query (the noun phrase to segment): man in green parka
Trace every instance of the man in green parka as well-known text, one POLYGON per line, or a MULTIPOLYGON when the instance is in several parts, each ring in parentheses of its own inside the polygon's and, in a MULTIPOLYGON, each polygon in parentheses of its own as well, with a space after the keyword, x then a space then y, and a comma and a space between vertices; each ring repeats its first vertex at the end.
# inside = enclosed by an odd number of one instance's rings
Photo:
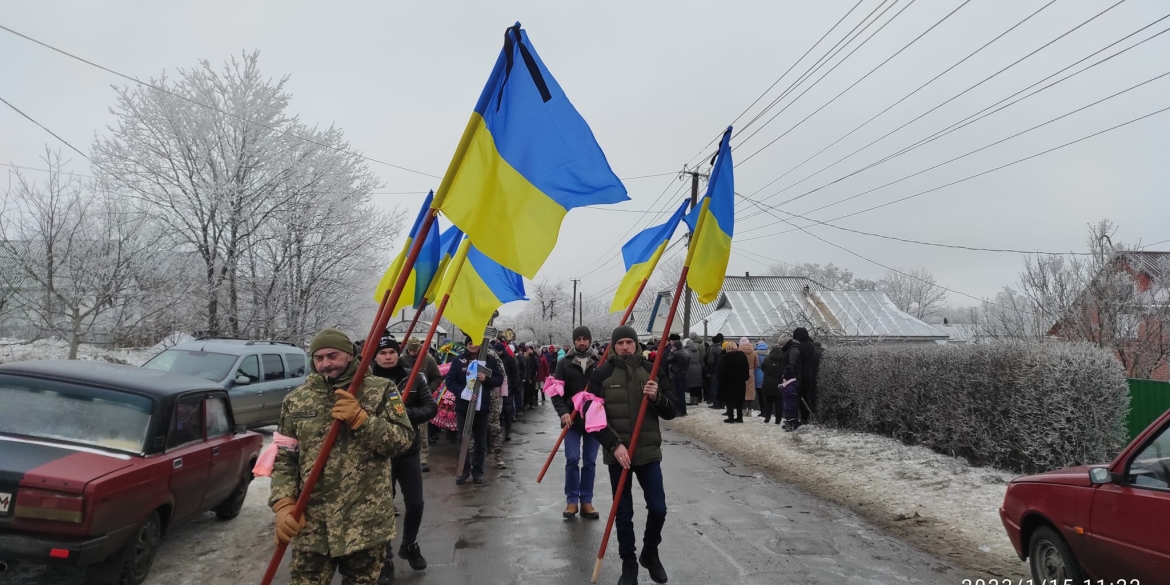
POLYGON ((361 359, 354 355, 354 343, 340 330, 326 328, 313 339, 310 346, 312 369, 304 384, 291 391, 283 401, 277 432, 282 436, 272 473, 269 503, 275 513, 276 539, 291 545, 290 585, 329 583, 335 571, 340 571, 345 585, 375 585, 381 571, 387 542, 395 538, 395 520, 392 493, 391 458, 410 449, 415 434, 395 385, 388 380, 367 375, 357 398, 347 391, 361 359), (327 432, 335 419, 342 421, 343 426, 301 520, 293 520, 292 513, 303 484, 323 447, 327 432))
POLYGON ((643 359, 636 332, 631 326, 620 326, 611 335, 613 358, 593 371, 590 386, 603 400, 607 426, 594 433, 604 449, 604 460, 609 469, 614 499, 619 502, 616 520, 619 554, 623 564, 619 585, 636 585, 639 563, 647 569, 655 583, 667 583, 667 575, 659 559, 658 549, 666 514, 666 504, 661 466, 662 442, 659 419, 669 420, 675 417, 675 400, 670 391, 659 392, 659 386, 665 383, 664 367, 659 369, 657 380, 650 380, 652 363, 643 359), (633 522, 632 480, 627 480, 620 498, 616 492, 622 470, 627 469, 636 477, 644 493, 647 509, 647 521, 641 557, 637 555, 633 522), (632 455, 628 450, 643 396, 649 403, 635 450, 632 455))

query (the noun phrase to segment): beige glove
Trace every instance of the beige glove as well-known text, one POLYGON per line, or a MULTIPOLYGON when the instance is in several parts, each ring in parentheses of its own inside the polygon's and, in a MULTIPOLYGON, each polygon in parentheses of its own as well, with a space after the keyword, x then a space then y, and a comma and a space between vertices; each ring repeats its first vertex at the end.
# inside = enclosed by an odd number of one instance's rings
POLYGON ((346 391, 342 390, 337 390, 333 393, 339 397, 333 407, 332 414, 333 418, 344 421, 351 429, 356 430, 365 422, 368 417, 368 413, 364 410, 353 395, 346 391))
POLYGON ((277 541, 281 544, 286 544, 300 532, 306 526, 306 521, 303 515, 299 520, 294 519, 292 515, 296 504, 296 499, 286 497, 278 501, 272 508, 276 515, 275 524, 275 530, 277 541))

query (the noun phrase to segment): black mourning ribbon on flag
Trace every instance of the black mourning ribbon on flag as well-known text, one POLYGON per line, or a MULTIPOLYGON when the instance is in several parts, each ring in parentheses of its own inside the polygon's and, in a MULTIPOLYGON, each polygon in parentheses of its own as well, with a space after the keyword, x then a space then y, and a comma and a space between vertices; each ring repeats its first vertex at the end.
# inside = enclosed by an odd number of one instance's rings
POLYGON ((512 35, 515 35, 515 42, 518 46, 523 60, 542 98, 543 103, 551 100, 551 94, 540 70, 530 51, 523 42, 520 33, 520 25, 517 24, 505 30, 505 39, 504 50, 506 61, 505 78, 499 89, 497 100, 497 112, 502 104, 502 95, 509 78, 513 65, 513 42, 512 35))

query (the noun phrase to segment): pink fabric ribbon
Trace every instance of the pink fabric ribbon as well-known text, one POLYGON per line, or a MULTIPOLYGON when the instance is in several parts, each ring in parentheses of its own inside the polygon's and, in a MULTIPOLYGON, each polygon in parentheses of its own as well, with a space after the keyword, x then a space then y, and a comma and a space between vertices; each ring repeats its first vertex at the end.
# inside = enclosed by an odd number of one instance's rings
POLYGON ((576 410, 581 413, 585 421, 585 431, 592 433, 608 427, 608 423, 604 408, 604 400, 601 398, 587 391, 577 392, 572 398, 572 401, 576 410), (583 404, 587 399, 590 403, 587 411, 582 408, 583 404))
POLYGON ((553 377, 554 376, 549 376, 544 380, 543 389, 544 393, 549 397, 560 396, 564 396, 564 382, 553 377))
POLYGON ((273 440, 261 453, 252 471, 254 476, 265 477, 271 477, 272 472, 277 454, 280 448, 291 450, 297 449, 299 445, 298 441, 278 433, 273 433, 273 440))

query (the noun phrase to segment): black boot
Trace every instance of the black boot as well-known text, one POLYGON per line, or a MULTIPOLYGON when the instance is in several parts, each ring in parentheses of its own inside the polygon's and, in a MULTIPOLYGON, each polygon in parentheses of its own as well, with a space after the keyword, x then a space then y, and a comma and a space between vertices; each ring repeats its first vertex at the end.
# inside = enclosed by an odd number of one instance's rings
POLYGON ((661 584, 668 582, 668 576, 662 564, 661 564, 657 550, 644 549, 639 558, 640 565, 647 569, 653 582, 661 584))
POLYGON ((381 572, 376 585, 395 585, 396 581, 395 579, 394 566, 392 559, 387 559, 383 564, 381 572))
POLYGON ((623 561, 622 568, 622 574, 618 581, 618 585, 637 585, 638 581, 638 563, 635 561, 623 561))
POLYGON ((407 560, 411 568, 416 571, 422 571, 427 568, 427 564, 424 558, 421 554, 420 548, 417 542, 408 545, 404 545, 399 548, 398 555, 399 557, 407 560))

